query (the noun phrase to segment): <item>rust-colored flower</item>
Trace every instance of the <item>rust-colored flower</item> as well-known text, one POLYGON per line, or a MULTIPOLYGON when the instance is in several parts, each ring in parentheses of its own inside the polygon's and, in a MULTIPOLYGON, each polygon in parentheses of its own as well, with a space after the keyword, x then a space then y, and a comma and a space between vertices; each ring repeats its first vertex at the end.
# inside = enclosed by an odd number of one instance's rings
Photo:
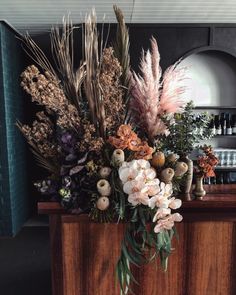
POLYGON ((117 149, 119 149, 123 150, 127 148, 128 146, 128 142, 127 140, 123 140, 122 138, 113 137, 111 135, 108 139, 108 142, 117 149))
POLYGON ((206 145, 201 148, 205 154, 205 155, 199 157, 197 161, 198 169, 197 168, 198 172, 196 172, 204 177, 215 177, 214 167, 218 164, 218 159, 214 154, 214 152, 211 146, 206 146, 206 145))
POLYGON ((152 155, 154 151, 153 148, 150 147, 146 141, 145 141, 139 146, 139 150, 135 153, 134 158, 137 159, 143 159, 148 160, 152 158, 152 155))
POLYGON ((137 134, 133 131, 132 130, 131 126, 129 125, 123 124, 118 128, 117 135, 117 136, 123 139, 130 140, 134 140, 138 138, 137 134))
POLYGON ((132 138, 132 139, 128 141, 128 149, 132 151, 138 151, 142 148, 141 143, 141 139, 137 137, 136 139, 132 138))

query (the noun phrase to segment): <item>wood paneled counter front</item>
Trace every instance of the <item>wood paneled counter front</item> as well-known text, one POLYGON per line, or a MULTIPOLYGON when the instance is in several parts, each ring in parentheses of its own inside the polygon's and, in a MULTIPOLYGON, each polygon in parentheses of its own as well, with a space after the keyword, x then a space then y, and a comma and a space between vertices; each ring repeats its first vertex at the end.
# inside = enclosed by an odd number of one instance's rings
MULTIPOLYGON (((155 263, 133 271, 141 285, 133 285, 132 289, 136 295, 236 295, 236 194, 209 193, 202 201, 183 201, 181 212, 184 218, 183 222, 177 225, 180 240, 173 243, 174 249, 169 261, 169 267, 165 274, 155 263)), ((121 242, 125 224, 99 224, 90 221, 86 215, 70 215, 65 212, 58 203, 38 203, 38 210, 39 214, 48 214, 50 219, 51 256, 52 266, 53 295, 120 295, 119 290, 115 281, 114 267, 119 256, 121 242)))

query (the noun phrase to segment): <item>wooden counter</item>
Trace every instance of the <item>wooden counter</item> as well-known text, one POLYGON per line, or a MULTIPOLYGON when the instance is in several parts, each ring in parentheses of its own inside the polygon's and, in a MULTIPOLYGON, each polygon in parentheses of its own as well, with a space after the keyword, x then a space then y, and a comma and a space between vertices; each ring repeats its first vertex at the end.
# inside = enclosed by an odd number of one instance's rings
MULTIPOLYGON (((209 194, 201 201, 183 201, 181 212, 184 217, 184 221, 177 225, 180 240, 173 243, 174 249, 169 261, 168 271, 164 273, 155 263, 134 270, 140 285, 133 285, 133 290, 136 295, 236 295, 236 289, 236 194, 209 194)), ((119 256, 121 242, 125 224, 99 224, 90 221, 87 215, 68 215, 58 203, 38 203, 38 210, 39 214, 48 214, 50 219, 51 250, 52 264, 53 295, 120 295, 115 281, 114 267, 119 256)))

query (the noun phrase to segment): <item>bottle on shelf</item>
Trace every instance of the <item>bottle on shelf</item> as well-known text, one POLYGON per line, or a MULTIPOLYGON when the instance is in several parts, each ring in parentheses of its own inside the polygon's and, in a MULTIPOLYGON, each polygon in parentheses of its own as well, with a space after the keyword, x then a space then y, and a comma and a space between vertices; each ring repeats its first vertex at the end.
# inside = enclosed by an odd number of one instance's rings
POLYGON ((231 120, 231 116, 228 112, 226 115, 226 135, 232 135, 232 129, 231 120))
POLYGON ((216 135, 222 135, 222 130, 220 122, 220 116, 219 115, 215 115, 215 120, 214 121, 215 123, 216 135))
POLYGON ((211 129, 211 132, 214 137, 216 134, 215 119, 214 115, 212 115, 212 119, 211 119, 209 128, 211 129))
POLYGON ((220 116, 220 126, 221 124, 222 133, 220 134, 225 135, 226 135, 226 118, 225 113, 221 113, 220 116))
POLYGON ((231 119, 232 133, 232 134, 236 135, 236 114, 233 114, 231 119))

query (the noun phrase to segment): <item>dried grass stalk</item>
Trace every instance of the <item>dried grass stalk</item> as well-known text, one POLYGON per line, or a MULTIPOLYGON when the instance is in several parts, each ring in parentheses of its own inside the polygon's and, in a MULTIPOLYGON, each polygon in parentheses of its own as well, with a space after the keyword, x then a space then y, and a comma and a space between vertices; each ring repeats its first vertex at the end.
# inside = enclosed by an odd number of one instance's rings
POLYGON ((96 21, 96 14, 94 8, 91 13, 87 16, 85 20, 84 39, 84 54, 85 60, 86 76, 84 82, 84 87, 90 110, 92 117, 93 123, 98 130, 101 137, 105 138, 105 127, 104 123, 105 119, 105 114, 103 100, 100 89, 99 78, 101 60, 101 56, 99 54, 98 35, 96 21))
POLYGON ((77 70, 75 70, 74 57, 74 45, 73 34, 74 28, 71 20, 68 14, 68 18, 64 17, 62 23, 63 23, 61 31, 58 26, 51 29, 51 49, 56 66, 58 71, 60 75, 60 78, 63 84, 64 91, 68 99, 72 101, 76 106, 79 109, 81 97, 81 87, 83 80, 85 76, 85 68, 83 63, 77 70))
POLYGON ((131 76, 130 69, 130 60, 129 49, 130 45, 129 36, 129 32, 127 27, 125 23, 124 16, 122 10, 120 9, 115 5, 113 7, 116 17, 118 23, 117 26, 116 41, 114 45, 114 51, 115 55, 118 59, 121 65, 122 69, 121 81, 124 86, 128 89, 131 76))

